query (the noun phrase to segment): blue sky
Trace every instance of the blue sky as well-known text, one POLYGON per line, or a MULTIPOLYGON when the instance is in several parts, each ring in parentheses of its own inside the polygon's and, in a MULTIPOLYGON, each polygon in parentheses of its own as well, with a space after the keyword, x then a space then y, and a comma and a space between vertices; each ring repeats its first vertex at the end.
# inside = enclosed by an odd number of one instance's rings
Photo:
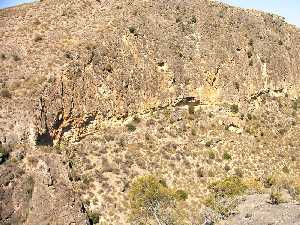
POLYGON ((286 18, 286 21, 292 24, 294 24, 300 27, 300 0, 219 0, 222 2, 228 3, 228 4, 241 7, 244 8, 250 8, 273 13, 280 15, 286 18))
POLYGON ((34 0, 0 0, 0 8, 4 8, 12 6, 19 4, 28 2, 32 2, 34 0))
MULTIPOLYGON (((296 25, 300 28, 300 0, 219 0, 226 3, 244 8, 251 8, 260 10, 277 14, 282 16, 285 17, 288 22, 296 25)), ((0 0, 0 8, 4 8, 7 7, 26 2, 30 2, 33 0, 0 0)))

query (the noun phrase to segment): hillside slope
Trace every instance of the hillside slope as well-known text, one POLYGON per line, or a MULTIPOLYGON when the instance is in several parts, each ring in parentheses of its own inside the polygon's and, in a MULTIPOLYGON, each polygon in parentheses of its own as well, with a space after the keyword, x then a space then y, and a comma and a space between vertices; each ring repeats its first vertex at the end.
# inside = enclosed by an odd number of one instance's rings
POLYGON ((218 221, 226 218, 214 212, 206 216, 208 206, 204 199, 213 191, 209 188, 211 183, 232 176, 241 178, 244 182, 262 186, 258 192, 256 187, 248 187, 249 192, 272 194, 275 188, 284 193, 288 192, 286 199, 295 211, 299 208, 295 203, 300 193, 300 120, 299 106, 300 84, 300 29, 286 23, 281 17, 252 10, 244 10, 209 0, 188 1, 176 0, 141 1, 135 0, 45 0, 0 11, 0 142, 9 155, 1 167, 1 174, 12 174, 8 171, 18 171, 13 177, 7 176, 1 180, 1 191, 7 202, 15 202, 5 209, 5 201, 0 205, 1 213, 0 222, 10 224, 87 224, 91 212, 98 213, 101 224, 128 224, 129 205, 128 196, 132 180, 136 177, 151 173, 164 179, 170 187, 176 187, 188 192, 188 198, 180 207, 185 216, 179 224, 201 224, 208 218, 218 221), (21 187, 29 182, 31 191, 23 196, 21 187), (50 205, 45 212, 39 210, 42 204, 50 205), (276 181, 269 186, 269 179, 274 176, 276 181))
MULTIPOLYGON (((63 128, 69 126, 82 127, 86 121, 111 117, 125 117, 129 114, 142 113, 157 108, 175 104, 185 98, 194 98, 204 104, 216 104, 227 103, 240 105, 244 112, 248 110, 248 102, 251 97, 266 91, 285 92, 296 98, 299 94, 299 29, 287 24, 279 17, 254 11, 246 11, 210 1, 61 1, 48 0, 41 3, 28 4, 15 8, 1 10, 1 75, 2 85, 8 89, 12 98, 2 98, 3 124, 10 123, 0 128, 9 127, 18 140, 29 134, 20 133, 19 126, 28 128, 28 133, 40 135, 49 133, 55 139, 63 132, 63 128)), ((4 131, 2 138, 9 139, 9 131, 4 131)))

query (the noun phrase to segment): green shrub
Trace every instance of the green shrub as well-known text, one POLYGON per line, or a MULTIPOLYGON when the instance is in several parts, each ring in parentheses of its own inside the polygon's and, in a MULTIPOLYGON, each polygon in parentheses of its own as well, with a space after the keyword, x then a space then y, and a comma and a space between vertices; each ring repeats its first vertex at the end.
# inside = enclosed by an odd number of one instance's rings
POLYGON ((134 221, 138 224, 146 224, 145 220, 146 221, 152 220, 159 224, 165 224, 163 220, 173 221, 176 216, 171 213, 172 209, 176 208, 177 201, 181 201, 187 199, 187 193, 182 190, 175 190, 167 187, 166 182, 152 175, 137 177, 132 184, 129 194, 130 206, 131 210, 130 219, 134 221))
POLYGON ((215 153, 213 151, 209 151, 208 153, 209 159, 215 159, 215 153))
POLYGON ((287 174, 289 173, 289 168, 285 165, 282 169, 283 172, 287 174))
POLYGON ((188 193, 182 190, 178 190, 174 193, 176 194, 176 198, 179 200, 186 200, 188 197, 188 193))
POLYGON ((99 223, 99 213, 95 212, 89 212, 87 213, 88 215, 89 223, 92 225, 99 223))
POLYGON ((128 131, 133 132, 136 130, 136 126, 132 123, 130 123, 126 125, 128 130, 128 131))
POLYGON ((219 198, 214 195, 209 195, 208 198, 206 198, 205 202, 204 202, 206 206, 212 209, 216 212, 223 216, 229 216, 231 213, 236 207, 238 203, 237 199, 230 198, 226 199, 222 198, 219 198))
POLYGON ((214 143, 210 140, 206 142, 205 145, 207 147, 211 147, 213 144, 214 143))
POLYGON ((219 181, 215 182, 208 186, 211 192, 211 193, 205 200, 204 204, 223 216, 229 216, 231 213, 233 209, 235 209, 238 203, 238 199, 237 196, 242 195, 246 191, 246 187, 243 183, 239 177, 228 177, 224 179, 219 181))
POLYGON ((243 194, 245 192, 246 188, 242 181, 239 177, 234 176, 232 177, 228 177, 222 180, 218 181, 215 182, 209 185, 209 188, 215 195, 225 197, 231 197, 243 194))
POLYGON ((224 152, 223 155, 223 159, 226 160, 231 160, 232 159, 231 155, 227 152, 224 152))
POLYGON ((197 134, 196 128, 195 130, 194 127, 191 131, 191 135, 196 136, 197 134))
POLYGON ((231 112, 236 114, 237 113, 239 112, 239 108, 238 105, 234 104, 230 106, 230 110, 231 112))
POLYGON ((133 34, 135 33, 136 29, 133 27, 129 27, 129 32, 133 34))
POLYGON ((271 204, 273 204, 277 205, 284 202, 282 193, 278 190, 272 190, 271 194, 270 195, 270 200, 271 204))

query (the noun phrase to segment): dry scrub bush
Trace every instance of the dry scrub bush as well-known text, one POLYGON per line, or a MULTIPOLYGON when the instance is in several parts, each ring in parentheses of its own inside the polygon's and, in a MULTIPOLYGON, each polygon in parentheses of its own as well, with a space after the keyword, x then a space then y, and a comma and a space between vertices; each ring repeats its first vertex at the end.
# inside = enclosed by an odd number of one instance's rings
POLYGON ((211 192, 211 194, 206 198, 205 203, 206 206, 212 209, 216 212, 225 217, 230 215, 232 211, 236 208, 238 202, 236 197, 240 195, 244 194, 247 188, 240 178, 235 176, 231 177, 228 177, 222 180, 218 181, 215 182, 209 185, 209 188, 211 192))
POLYGON ((151 175, 147 175, 135 179, 131 187, 129 194, 131 212, 130 217, 130 221, 134 224, 155 224, 162 225, 181 224, 180 219, 181 215, 177 208, 177 204, 179 201, 183 201, 187 199, 187 193, 181 190, 177 190, 167 187, 166 182, 156 177, 151 175))

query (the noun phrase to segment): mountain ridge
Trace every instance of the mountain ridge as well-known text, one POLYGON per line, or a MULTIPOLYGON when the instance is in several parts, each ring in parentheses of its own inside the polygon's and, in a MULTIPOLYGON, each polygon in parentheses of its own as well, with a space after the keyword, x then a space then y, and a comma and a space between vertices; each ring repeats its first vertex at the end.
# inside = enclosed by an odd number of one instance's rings
MULTIPOLYGON (((158 218, 167 219, 174 214, 174 224, 203 224, 207 222, 240 224, 245 212, 234 217, 234 211, 238 205, 254 213, 249 218, 259 222, 255 209, 245 207, 243 197, 248 201, 261 202, 268 222, 284 219, 281 224, 292 224, 296 218, 288 218, 282 214, 290 215, 297 211, 299 194, 300 106, 300 32, 299 28, 288 24, 278 16, 250 10, 244 10, 209 0, 193 1, 83 0, 48 0, 0 10, 0 158, 1 166, 0 193, 4 193, 4 201, 0 203, 0 223, 27 224, 135 224, 131 221, 130 193, 139 177, 156 181, 170 194, 176 187, 184 200, 178 203, 175 208, 167 208, 158 218), (210 187, 214 184, 224 185, 229 181, 245 190, 245 196, 227 196, 210 187), (267 214, 269 202, 281 204, 283 197, 288 209, 281 214, 267 214)), ((146 219, 149 224, 157 224, 154 219, 141 216, 141 220, 146 219)))

